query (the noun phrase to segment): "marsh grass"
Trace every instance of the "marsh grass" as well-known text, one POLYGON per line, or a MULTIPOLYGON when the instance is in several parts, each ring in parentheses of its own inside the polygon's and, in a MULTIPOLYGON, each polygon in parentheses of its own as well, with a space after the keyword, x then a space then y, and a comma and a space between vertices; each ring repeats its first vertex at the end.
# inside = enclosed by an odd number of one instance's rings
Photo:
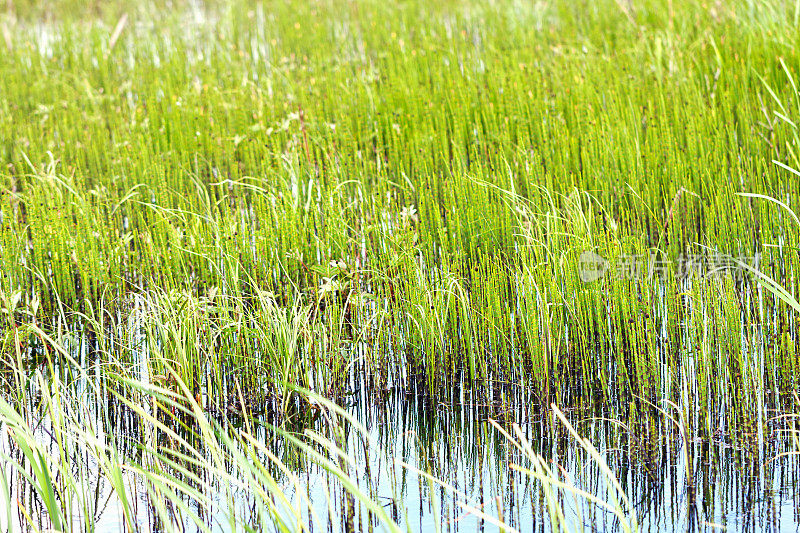
MULTIPOLYGON (((390 368, 401 360, 434 391, 449 385, 440 376, 467 374, 477 386, 527 377, 546 401, 559 398, 561 384, 579 382, 595 392, 618 388, 656 401, 667 387, 659 360, 668 357, 669 376, 681 376, 674 352, 684 349, 680 323, 705 323, 712 329, 729 328, 749 286, 716 280, 611 279, 588 285, 578 277, 579 253, 592 250, 615 264, 634 254, 673 258, 710 249, 735 257, 754 254, 772 234, 790 240, 798 230, 756 203, 768 195, 788 206, 794 191, 779 165, 762 165, 765 157, 791 169, 796 133, 792 120, 794 76, 786 61, 768 62, 781 40, 766 38, 746 59, 759 69, 720 68, 720 57, 741 65, 737 42, 754 29, 741 19, 682 6, 683 31, 668 38, 659 24, 676 16, 652 5, 651 22, 659 52, 653 51, 613 5, 608 20, 628 54, 604 55, 602 35, 582 34, 579 16, 552 5, 543 11, 563 36, 561 43, 545 28, 513 25, 506 6, 472 7, 453 16, 419 5, 405 12, 390 32, 390 13, 370 4, 363 13, 334 13, 330 4, 306 13, 309 24, 296 29, 289 13, 231 7, 180 11, 161 22, 161 35, 134 13, 118 35, 116 20, 87 26, 68 17, 52 23, 45 44, 23 17, 6 20, 13 43, 3 62, 7 71, 26 72, 29 58, 68 66, 31 86, 6 77, 10 100, 3 218, 4 294, 37 297, 42 313, 52 314, 62 303, 77 311, 100 300, 123 302, 135 291, 186 295, 180 303, 150 310, 173 327, 145 335, 168 348, 193 390, 208 361, 220 382, 219 361, 246 361, 307 386, 311 354, 326 362, 329 373, 315 376, 317 390, 331 389, 355 365, 390 368), (76 105, 77 93, 47 92, 72 75, 91 96, 85 110, 76 105), (217 36, 196 43, 179 31, 188 25, 201 34, 217 24, 217 36), (373 341, 367 353, 344 357, 342 348, 364 338, 373 341), (209 295, 218 295, 229 315, 210 320, 209 295), (608 67, 631 70, 632 84, 603 75, 608 67), (340 44, 341 54, 330 57, 307 43, 340 44), (336 21, 375 29, 366 33, 342 34, 336 21), (409 36, 416 20, 427 20, 428 34, 409 36), (287 336, 279 332, 282 313, 289 313, 287 336), (35 109, 39 120, 22 121, 26 108, 35 109), (33 50, 17 43, 26 39, 43 45, 33 50), (686 52, 693 34, 701 52, 686 52), (74 125, 80 113, 87 115, 83 131, 74 125), (497 50, 515 49, 514 63, 497 50), (530 49, 518 45, 531 39, 543 45, 530 49), (264 320, 278 329, 257 332, 264 320)), ((781 282, 795 267, 793 254, 763 249, 764 273, 781 282)), ((754 316, 756 307, 776 303, 759 297, 743 315, 754 316)), ((715 362, 699 361, 702 379, 715 362)), ((741 389, 732 376, 720 389, 741 389)))
MULTIPOLYGON (((264 441, 228 431, 220 421, 264 414, 285 433, 330 411, 353 389, 412 391, 433 401, 454 397, 463 388, 502 414, 518 403, 513 391, 524 389, 537 406, 613 406, 629 432, 648 436, 670 416, 689 470, 695 462, 689 443, 721 435, 764 459, 770 421, 791 411, 800 363, 796 349, 798 198, 797 6, 779 2, 722 3, 711 7, 691 2, 536 3, 411 2, 401 7, 375 2, 306 4, 182 3, 155 21, 151 4, 13 2, 0 19, 0 262, 0 325, 4 411, 25 488, 41 504, 17 522, 62 528, 80 514, 88 529, 100 503, 83 498, 86 476, 105 476, 132 528, 141 511, 131 497, 130 476, 142 479, 159 524, 206 523, 210 503, 200 470, 207 464, 226 501, 238 486, 258 503, 252 515, 223 518, 300 527, 303 513, 281 498, 272 472, 292 470, 259 447, 264 441), (101 417, 86 429, 81 394, 61 396, 60 384, 82 380, 95 399, 111 393, 143 432, 137 446, 163 438, 179 446, 175 456, 144 448, 128 472, 115 465, 123 446, 105 431, 114 420, 101 417), (732 261, 744 275, 682 276, 672 267, 659 275, 617 276, 616 268, 636 256, 660 261, 713 253, 732 261), (43 416, 30 410, 29 387, 43 395, 58 454, 45 449, 29 423, 43 416), (581 279, 581 253, 594 252, 613 265, 608 275, 590 284, 581 279), (91 456, 94 470, 68 476, 69 456, 91 456), (243 467, 234 475, 221 467, 229 462, 243 467), (190 440, 172 426, 192 427, 190 440)), ((329 470, 346 487, 349 479, 340 442, 328 435, 326 457, 302 440, 293 444, 329 470)), ((538 467, 526 472, 546 483, 556 473, 509 434, 538 467)), ((636 528, 621 493, 612 509, 636 528)), ((641 438, 645 458, 657 446, 641 438)), ((366 497, 369 514, 385 519, 366 497)))

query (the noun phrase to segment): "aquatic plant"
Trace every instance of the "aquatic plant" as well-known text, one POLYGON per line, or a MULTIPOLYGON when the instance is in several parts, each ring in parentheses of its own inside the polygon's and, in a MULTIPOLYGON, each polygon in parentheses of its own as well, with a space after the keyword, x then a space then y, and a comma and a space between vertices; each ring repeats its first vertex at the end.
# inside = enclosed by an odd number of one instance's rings
MULTIPOLYGON (((772 431, 795 413, 800 359, 796 347, 799 138, 797 4, 792 2, 589 2, 375 2, 174 2, 168 13, 149 2, 12 1, 0 17, 0 368, 8 464, 26 495, 14 524, 67 530, 79 514, 89 530, 101 504, 86 497, 101 477, 118 500, 129 529, 141 514, 132 479, 143 480, 154 523, 209 525, 210 489, 231 502, 240 488, 257 505, 223 520, 303 528, 311 506, 283 497, 277 478, 296 481, 288 462, 324 464, 340 484, 357 487, 346 469, 347 430, 331 421, 332 436, 296 436, 346 403, 358 391, 377 399, 401 390, 435 407, 469 404, 501 422, 522 410, 613 411, 620 443, 652 476, 660 446, 681 455, 684 487, 699 486, 697 442, 720 442, 767 462, 772 431), (115 432, 122 417, 133 431, 129 442, 115 432), (288 444, 281 460, 265 439, 288 444)), ((500 424, 533 465, 524 472, 546 485, 554 529, 564 528, 562 496, 579 493, 513 431, 500 424)), ((618 489, 611 513, 634 529, 631 510, 618 489)), ((382 517, 371 493, 363 502, 368 516, 382 517)), ((343 500, 353 513, 360 496, 351 489, 343 500)))

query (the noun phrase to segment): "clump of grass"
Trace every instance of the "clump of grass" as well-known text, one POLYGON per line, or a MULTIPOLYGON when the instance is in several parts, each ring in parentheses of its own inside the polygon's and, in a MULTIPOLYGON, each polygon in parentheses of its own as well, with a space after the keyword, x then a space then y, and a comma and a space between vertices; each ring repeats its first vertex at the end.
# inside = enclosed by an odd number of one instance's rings
MULTIPOLYGON (((4 527, 38 530, 45 527, 57 531, 90 531, 103 526, 107 512, 116 512, 126 527, 132 530, 154 527, 173 532, 192 525, 205 532, 218 527, 229 529, 250 528, 304 531, 321 523, 290 461, 294 461, 289 450, 267 445, 250 424, 235 432, 208 416, 180 375, 171 372, 172 389, 133 377, 109 373, 99 385, 80 367, 76 368, 81 383, 61 383, 57 373, 40 373, 33 383, 41 395, 39 404, 25 403, 22 409, 0 399, 0 421, 7 437, 2 448, 2 465, 11 482, 3 493, 2 508, 4 527), (109 413, 102 409, 96 413, 86 410, 86 403, 99 398, 108 405, 113 397, 135 422, 126 433, 109 432, 109 413)), ((330 431, 294 434, 273 426, 268 432, 340 481, 345 491, 371 511, 373 518, 392 531, 399 531, 380 505, 371 500, 350 476, 345 465, 354 463, 341 445, 339 424, 352 423, 351 417, 341 418, 342 410, 322 397, 312 395, 317 406, 332 413, 330 431)), ((56 342, 50 346, 64 352, 56 342)))

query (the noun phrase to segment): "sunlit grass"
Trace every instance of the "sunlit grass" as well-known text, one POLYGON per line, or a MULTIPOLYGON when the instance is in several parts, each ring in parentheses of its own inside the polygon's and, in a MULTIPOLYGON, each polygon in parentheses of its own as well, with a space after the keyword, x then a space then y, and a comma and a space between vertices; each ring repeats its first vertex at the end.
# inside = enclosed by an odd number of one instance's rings
MULTIPOLYGON (((436 398, 459 386, 503 404, 506 384, 524 386, 541 405, 615 405, 631 429, 651 410, 675 420, 687 455, 690 441, 723 432, 763 452, 767 413, 791 411, 800 363, 795 345, 800 133, 796 2, 591 2, 408 2, 216 3, 176 2, 168 8, 130 2, 12 2, 0 18, 0 348, 3 361, 3 422, 24 459, 15 459, 55 530, 94 511, 64 471, 67 456, 47 460, 24 412, 29 386, 50 390, 61 453, 88 453, 117 493, 130 528, 135 512, 125 500, 128 475, 143 477, 149 494, 208 507, 202 477, 183 463, 204 462, 227 483, 245 487, 262 505, 251 519, 300 528, 297 509, 272 498, 272 473, 245 470, 238 479, 223 476, 222 464, 252 459, 261 441, 226 431, 207 418, 264 416, 284 430, 314 417, 306 390, 335 405, 356 377, 377 391, 412 389, 436 398), (211 458, 185 443, 180 459, 145 453, 126 473, 115 466, 118 450, 78 421, 79 399, 54 391, 62 380, 84 379, 89 363, 102 369, 103 389, 125 403, 150 431, 169 433, 156 411, 189 417, 214 450, 211 458), (609 267, 597 280, 581 278, 582 259, 588 251, 609 267), (710 261, 727 266, 702 277, 691 270, 710 261), (174 470, 189 480, 173 483, 174 470)), ((154 508, 151 514, 164 524, 191 521, 196 508, 154 508)), ((612 506, 622 522, 631 516, 622 499, 612 506)), ((548 480, 550 466, 540 464, 531 475, 548 480)))

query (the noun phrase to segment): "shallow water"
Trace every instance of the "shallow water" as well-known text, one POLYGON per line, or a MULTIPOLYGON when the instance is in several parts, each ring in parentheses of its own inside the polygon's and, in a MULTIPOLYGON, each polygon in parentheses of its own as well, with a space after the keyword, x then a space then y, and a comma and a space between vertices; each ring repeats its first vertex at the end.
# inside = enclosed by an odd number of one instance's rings
MULTIPOLYGON (((348 430, 345 449, 355 462, 349 472, 365 493, 382 504, 388 515, 408 531, 500 531, 494 520, 501 516, 510 531, 553 531, 540 482, 510 466, 530 467, 530 463, 490 421, 513 433, 515 424, 533 449, 562 480, 613 505, 614 492, 607 478, 552 413, 524 384, 494 383, 487 390, 457 382, 434 398, 414 377, 395 378, 391 387, 378 391, 358 376, 367 375, 356 370, 338 403, 366 428, 367 436, 348 430), (418 472, 425 472, 443 483, 433 482, 418 472)), ((697 383, 689 372, 676 409, 662 402, 657 409, 627 408, 612 390, 605 402, 566 392, 559 404, 572 425, 599 450, 633 504, 641 531, 800 531, 800 471, 792 432, 798 419, 779 410, 780 401, 762 399, 765 418, 750 434, 728 434, 724 429, 724 401, 706 422, 696 419, 692 407, 697 383), (684 419, 690 428, 705 424, 712 428, 710 440, 695 436, 691 428, 685 438, 678 424, 684 419)), ((348 519, 348 501, 339 482, 318 466, 294 458, 266 428, 271 419, 261 415, 256 435, 296 470, 297 486, 284 479, 282 487, 295 503, 310 499, 312 512, 301 505, 303 518, 317 531, 347 531, 349 520, 356 531, 381 530, 364 505, 355 502, 348 519)), ((112 430, 140 443, 141 433, 124 408, 110 398, 96 398, 85 378, 72 381, 72 395, 87 424, 102 428, 101 417, 115 421, 112 430)), ((568 530, 624 531, 614 514, 566 491, 559 494, 568 530)), ((118 531, 123 516, 110 488, 102 483, 89 487, 100 501, 108 500, 96 523, 98 531, 118 531)), ((246 515, 249 503, 246 496, 230 505, 213 494, 209 494, 217 503, 206 518, 212 531, 229 530, 221 518, 233 507, 246 515)), ((328 432, 326 418, 313 410, 303 411, 290 430, 328 432)), ((143 531, 157 531, 145 489, 137 490, 137 522, 143 531)), ((89 357, 85 338, 74 349, 89 375, 100 376, 98 360, 89 357)), ((43 417, 36 434, 57 453, 48 430, 49 419, 43 417)), ((80 467, 85 472, 97 472, 98 465, 87 458, 80 467)), ((33 407, 37 391, 29 390, 33 407)))
MULTIPOLYGON (((499 530, 460 505, 463 504, 497 518, 501 511, 508 525, 519 531, 550 531, 550 525, 537 483, 508 467, 509 463, 525 464, 499 432, 488 423, 484 409, 467 401, 460 405, 428 405, 411 396, 396 394, 377 405, 367 399, 350 408, 368 428, 372 443, 366 455, 358 442, 350 443, 360 461, 359 470, 364 486, 388 503, 396 502, 400 523, 413 531, 435 531, 438 524, 444 531, 499 530), (464 493, 457 496, 425 481, 401 463, 429 472, 464 493)), ((630 441, 615 423, 591 417, 614 417, 613 413, 592 413, 585 410, 568 413, 575 426, 601 450, 633 502, 642 531, 724 530, 729 531, 796 531, 800 525, 796 502, 800 491, 796 456, 786 456, 762 466, 754 453, 722 442, 691 442, 689 456, 692 463, 696 503, 690 506, 685 451, 674 437, 665 442, 651 466, 631 452, 630 441)), ((516 411, 508 414, 504 426, 517 423, 536 452, 567 473, 577 486, 609 502, 611 492, 603 475, 547 413, 536 414, 516 411)), ((566 505, 569 530, 617 531, 621 527, 616 519, 579 498, 566 505)), ((324 504, 325 476, 311 475, 306 479, 323 524, 329 519, 335 524, 341 520, 339 513, 328 514, 324 504)), ((766 453, 777 455, 783 447, 775 441, 766 453)))
MULTIPOLYGON (((500 531, 499 527, 475 514, 479 510, 494 518, 503 516, 507 525, 518 531, 552 531, 539 482, 509 468, 509 464, 527 464, 487 418, 501 414, 500 424, 507 429, 515 422, 535 450, 578 487, 610 503, 613 494, 604 475, 545 409, 537 407, 529 411, 517 408, 501 413, 485 403, 471 401, 467 393, 456 403, 433 403, 403 392, 393 392, 378 400, 371 394, 355 394, 348 409, 369 430, 367 439, 351 431, 347 448, 357 464, 352 473, 363 491, 382 503, 390 516, 409 531, 500 531), (419 469, 452 486, 458 493, 448 490, 416 473, 419 469)), ((678 435, 663 420, 655 457, 644 458, 624 429, 614 422, 615 412, 584 409, 567 412, 569 419, 603 454, 634 504, 641 531, 800 531, 797 503, 800 493, 798 455, 769 459, 793 448, 769 437, 763 462, 755 447, 749 449, 730 444, 723 436, 709 443, 699 439, 689 443, 693 488, 687 482, 686 455, 678 435), (694 506, 690 502, 690 491, 697 493, 694 506)), ((315 531, 346 531, 347 505, 340 485, 332 476, 312 465, 310 471, 298 471, 302 491, 313 503, 313 515, 304 509, 303 515, 315 531)), ((624 531, 612 513, 566 493, 562 495, 569 531, 624 531)), ((354 530, 369 531, 371 519, 364 505, 354 504, 354 530)), ((117 527, 113 515, 102 521, 110 532, 117 527)), ((214 530, 225 531, 225 525, 217 524, 214 530)))

